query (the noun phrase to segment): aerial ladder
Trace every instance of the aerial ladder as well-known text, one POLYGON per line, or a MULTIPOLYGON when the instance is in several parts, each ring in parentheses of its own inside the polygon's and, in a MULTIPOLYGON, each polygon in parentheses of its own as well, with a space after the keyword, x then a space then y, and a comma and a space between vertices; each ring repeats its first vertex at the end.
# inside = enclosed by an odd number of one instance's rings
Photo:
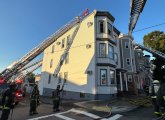
POLYGON ((148 47, 146 47, 142 45, 135 43, 134 42, 135 48, 139 48, 143 50, 147 50, 145 51, 152 53, 154 55, 159 57, 163 60, 165 60, 165 54, 161 52, 148 47))
POLYGON ((23 68, 25 66, 41 53, 49 46, 53 43, 61 36, 69 30, 78 24, 89 14, 86 10, 82 15, 78 17, 78 20, 77 18, 72 20, 68 23, 53 34, 49 37, 47 38, 40 44, 34 48, 20 59, 14 64, 13 64, 11 68, 7 68, 3 71, 0 74, 1 79, 5 80, 6 82, 9 81, 12 76, 17 74, 19 70, 23 68), (87 15, 86 13, 87 13, 88 13, 87 15))
POLYGON ((42 60, 40 60, 30 65, 25 68, 22 69, 22 71, 19 72, 22 72, 15 79, 16 82, 17 80, 23 80, 30 73, 34 72, 35 70, 42 66, 42 60), (31 68, 30 70, 26 70, 30 68, 31 68), (32 67, 32 68, 31 67, 32 67))
POLYGON ((63 65, 63 63, 67 56, 70 48, 77 33, 80 27, 80 22, 75 29, 71 38, 70 40, 69 38, 69 41, 66 47, 66 49, 65 49, 63 54, 61 55, 59 63, 58 62, 57 66, 55 70, 55 73, 54 74, 56 78, 60 70, 62 65, 63 65))
MULTIPOLYGON (((54 74, 55 77, 57 78, 59 72, 67 56, 72 44, 74 39, 75 39, 75 37, 77 34, 80 27, 81 21, 80 17, 77 17, 77 21, 78 23, 71 37, 71 39, 69 39, 68 43, 66 47, 66 48, 61 56, 56 68, 54 74)), ((89 13, 88 8, 83 14, 83 16, 87 16, 89 13)), ((62 88, 63 88, 66 81, 63 81, 63 83, 62 88)), ((59 81, 58 83, 60 83, 59 81)))

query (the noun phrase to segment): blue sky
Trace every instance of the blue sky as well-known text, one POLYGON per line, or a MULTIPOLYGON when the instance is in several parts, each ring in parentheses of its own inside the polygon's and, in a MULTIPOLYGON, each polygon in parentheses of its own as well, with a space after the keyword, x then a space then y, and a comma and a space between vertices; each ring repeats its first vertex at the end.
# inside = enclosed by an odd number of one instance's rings
MULTIPOLYGON (((114 22, 115 27, 123 33, 128 33, 128 28, 130 4, 130 0, 4 0, 6 1, 0 0, 0 59, 0 71, 1 71, 10 64, 14 61, 20 58, 40 43, 47 37, 53 33, 66 23, 79 14, 87 8, 91 11, 95 10, 94 9, 103 11, 109 11, 115 18, 115 24, 114 22)), ((164 6, 165 4, 165 0, 148 0, 135 28, 134 31, 165 22, 165 16, 164 12, 165 10, 164 6)), ((133 33, 136 42, 141 43, 144 35, 152 31, 156 30, 165 31, 165 25, 161 25, 156 27, 138 32, 133 33)))

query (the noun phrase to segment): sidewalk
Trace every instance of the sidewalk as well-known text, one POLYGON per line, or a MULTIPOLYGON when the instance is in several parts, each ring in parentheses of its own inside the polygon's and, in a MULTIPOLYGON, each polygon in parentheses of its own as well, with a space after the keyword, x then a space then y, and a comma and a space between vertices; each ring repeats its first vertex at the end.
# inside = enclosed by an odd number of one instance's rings
MULTIPOLYGON (((92 110, 96 111, 109 113, 111 111, 113 113, 118 113, 127 112, 137 108, 141 105, 137 104, 131 104, 132 100, 133 101, 137 102, 138 99, 141 100, 139 99, 143 100, 144 96, 131 96, 127 97, 121 97, 111 100, 91 100, 87 101, 77 100, 62 100, 62 105, 68 107, 77 107, 75 106, 83 108, 90 110, 92 110)), ((52 104, 52 99, 49 97, 41 97, 41 102, 48 104, 52 104)))

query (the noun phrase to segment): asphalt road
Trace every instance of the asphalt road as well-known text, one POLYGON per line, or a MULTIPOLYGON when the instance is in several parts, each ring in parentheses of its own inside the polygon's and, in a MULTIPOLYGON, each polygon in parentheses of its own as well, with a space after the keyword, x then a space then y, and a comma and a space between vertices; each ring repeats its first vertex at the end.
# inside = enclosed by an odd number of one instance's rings
MULTIPOLYGON (((152 113, 153 113, 153 109, 151 108, 143 108, 141 107, 129 112, 117 114, 113 114, 109 117, 105 119, 101 118, 101 117, 109 115, 101 112, 91 111, 80 108, 73 108, 69 107, 61 108, 61 111, 57 113, 52 112, 52 105, 48 104, 41 104, 38 108, 38 112, 40 113, 32 116, 29 116, 29 104, 28 102, 24 102, 15 107, 14 111, 13 112, 12 120, 65 120, 92 120, 96 119, 105 120, 152 120, 154 117, 152 113)), ((11 113, 10 116, 9 120, 11 119, 11 113)))
POLYGON ((151 120, 156 117, 153 115, 153 108, 151 107, 149 108, 141 107, 139 108, 138 108, 132 111, 124 113, 122 113, 123 117, 118 120, 151 120))

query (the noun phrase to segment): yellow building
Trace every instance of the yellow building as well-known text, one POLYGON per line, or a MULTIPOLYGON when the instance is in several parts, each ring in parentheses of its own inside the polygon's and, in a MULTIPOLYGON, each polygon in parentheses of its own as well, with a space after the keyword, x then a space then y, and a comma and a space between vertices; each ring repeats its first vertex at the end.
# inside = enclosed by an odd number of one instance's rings
POLYGON ((80 27, 74 39, 70 49, 68 50, 68 54, 61 68, 57 77, 54 74, 61 57, 67 47, 68 43, 76 28, 76 26, 70 29, 60 37, 44 51, 44 55, 43 59, 42 70, 40 85, 40 94, 43 95, 50 96, 53 89, 57 89, 56 88, 58 84, 62 85, 65 80, 66 82, 64 88, 64 92, 63 97, 70 99, 108 99, 116 96, 117 92, 116 73, 116 68, 120 68, 119 55, 118 40, 117 40, 120 33, 113 25, 115 19, 109 12, 103 11, 98 11, 94 10, 94 11, 85 17, 80 24, 80 27))

